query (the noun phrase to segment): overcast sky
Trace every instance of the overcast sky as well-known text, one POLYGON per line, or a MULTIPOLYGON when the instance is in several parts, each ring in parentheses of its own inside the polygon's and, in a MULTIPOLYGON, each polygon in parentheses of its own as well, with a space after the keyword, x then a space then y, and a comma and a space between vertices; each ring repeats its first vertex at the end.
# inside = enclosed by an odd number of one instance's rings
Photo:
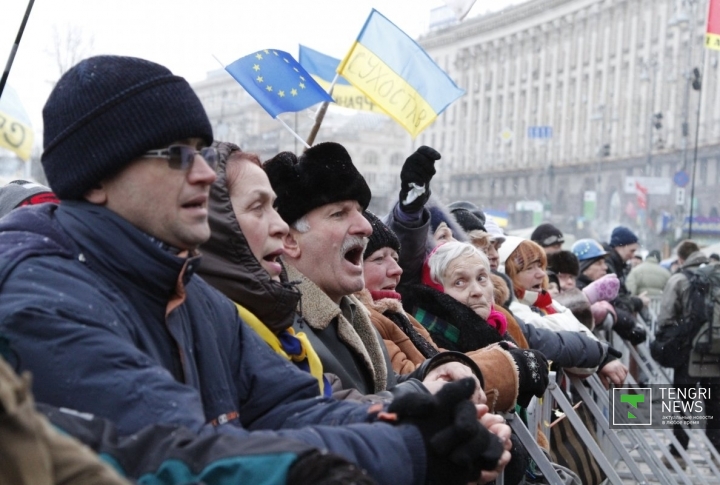
MULTIPOLYGON (((443 5, 443 0, 216 0, 36 0, 11 70, 8 82, 17 92, 31 120, 36 124, 41 123, 41 109, 59 72, 54 54, 55 32, 64 38, 71 30, 81 35, 80 52, 86 55, 112 54, 142 57, 162 64, 192 82, 203 79, 207 72, 220 67, 213 54, 226 64, 254 51, 267 48, 282 49, 296 56, 299 43, 336 57, 343 57, 358 34, 373 6, 415 39, 428 29, 430 9, 443 5)), ((27 6, 28 0, 2 0, 0 19, 0 67, 5 65, 27 6)), ((524 0, 478 0, 468 17, 496 10, 524 0)))

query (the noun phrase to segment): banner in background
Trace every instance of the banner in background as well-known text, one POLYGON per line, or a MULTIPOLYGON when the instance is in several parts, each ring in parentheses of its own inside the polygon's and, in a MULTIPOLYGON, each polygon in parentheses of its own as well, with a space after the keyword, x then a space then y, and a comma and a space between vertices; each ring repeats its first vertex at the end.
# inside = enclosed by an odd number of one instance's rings
POLYGON ((709 0, 707 24, 705 40, 705 44, 707 48, 715 50, 720 50, 720 0, 709 0))

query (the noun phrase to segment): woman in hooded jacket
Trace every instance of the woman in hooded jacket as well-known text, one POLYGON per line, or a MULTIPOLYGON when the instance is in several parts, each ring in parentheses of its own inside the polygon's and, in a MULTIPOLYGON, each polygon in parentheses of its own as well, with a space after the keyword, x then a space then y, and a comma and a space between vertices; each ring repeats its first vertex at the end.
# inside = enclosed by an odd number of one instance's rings
MULTIPOLYGON (((603 358, 598 368, 598 374, 607 386, 609 380, 617 385, 623 384, 628 370, 617 358, 619 354, 609 355, 607 343, 600 343, 588 328, 577 320, 570 310, 554 300, 547 290, 548 280, 546 272, 547 260, 545 252, 536 242, 512 236, 507 238, 500 251, 500 261, 504 266, 504 271, 512 281, 515 298, 510 306, 510 310, 527 324, 553 331, 569 330, 579 332, 596 341, 603 350, 603 358)), ((579 375, 591 375, 596 369, 573 368, 568 370, 579 375)))
POLYGON ((295 334, 292 325, 299 316, 295 309, 302 295, 288 280, 279 259, 283 252, 283 237, 288 231, 288 227, 273 207, 274 195, 258 157, 254 154, 241 151, 236 144, 222 142, 216 144, 220 160, 217 179, 211 188, 208 206, 211 237, 201 248, 202 262, 198 272, 206 281, 219 290, 235 303, 241 316, 276 352, 317 378, 323 395, 332 395, 332 384, 322 370, 322 363, 303 333, 295 334), (232 190, 241 182, 251 190, 232 190))

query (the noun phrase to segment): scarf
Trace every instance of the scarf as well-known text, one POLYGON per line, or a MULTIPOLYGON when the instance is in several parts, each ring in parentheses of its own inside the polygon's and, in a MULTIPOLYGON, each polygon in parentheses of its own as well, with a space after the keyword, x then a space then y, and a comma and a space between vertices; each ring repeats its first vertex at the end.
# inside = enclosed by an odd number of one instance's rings
POLYGON ((491 305, 491 310, 486 320, 489 325, 494 327, 501 336, 505 335, 507 328, 507 320, 505 316, 500 312, 495 309, 494 304, 491 305))
POLYGON ((529 291, 524 291, 523 296, 519 298, 521 302, 530 306, 545 315, 558 313, 553 306, 552 296, 544 289, 539 292, 529 291))
POLYGON ((290 327, 276 335, 253 314, 248 310, 240 305, 235 303, 241 318, 278 354, 294 364, 302 370, 310 373, 318 382, 322 396, 329 397, 333 394, 330 383, 324 375, 321 361, 309 341, 306 334, 302 332, 295 334, 294 328, 290 327))

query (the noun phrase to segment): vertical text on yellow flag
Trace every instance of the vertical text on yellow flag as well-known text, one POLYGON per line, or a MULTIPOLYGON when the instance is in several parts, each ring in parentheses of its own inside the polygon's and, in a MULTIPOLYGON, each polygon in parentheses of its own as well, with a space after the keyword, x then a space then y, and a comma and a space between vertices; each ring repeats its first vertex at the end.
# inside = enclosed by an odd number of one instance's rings
POLYGON ((437 118, 437 114, 433 109, 414 88, 390 68, 377 56, 357 41, 338 68, 338 72, 384 110, 414 137, 421 132, 437 118))
POLYGON ((19 158, 26 161, 30 158, 34 138, 32 128, 6 113, 0 111, 0 147, 5 148, 16 153, 19 158))

